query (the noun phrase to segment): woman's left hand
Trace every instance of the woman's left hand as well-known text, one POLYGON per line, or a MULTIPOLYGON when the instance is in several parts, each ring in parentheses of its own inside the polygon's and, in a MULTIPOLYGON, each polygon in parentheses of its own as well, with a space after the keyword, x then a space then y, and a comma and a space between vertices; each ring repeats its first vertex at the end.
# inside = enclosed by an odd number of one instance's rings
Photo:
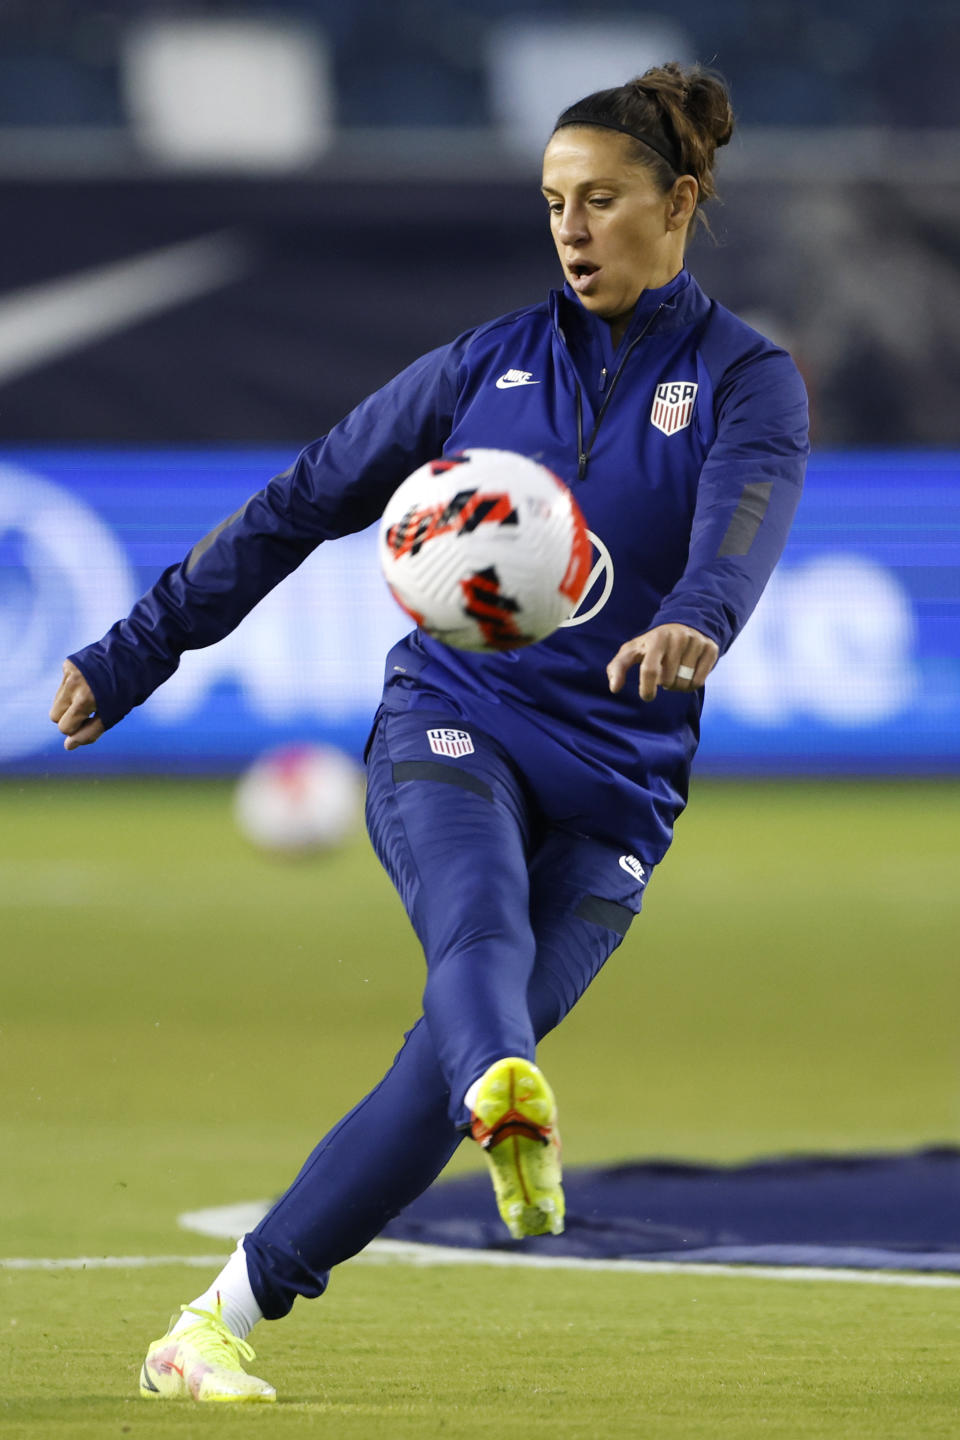
POLYGON ((701 687, 719 657, 719 648, 714 641, 692 628, 681 624, 664 624, 625 642, 606 668, 611 692, 616 693, 622 689, 628 672, 634 665, 640 665, 639 692, 641 700, 650 701, 655 699, 658 687, 678 691, 691 691, 701 687))

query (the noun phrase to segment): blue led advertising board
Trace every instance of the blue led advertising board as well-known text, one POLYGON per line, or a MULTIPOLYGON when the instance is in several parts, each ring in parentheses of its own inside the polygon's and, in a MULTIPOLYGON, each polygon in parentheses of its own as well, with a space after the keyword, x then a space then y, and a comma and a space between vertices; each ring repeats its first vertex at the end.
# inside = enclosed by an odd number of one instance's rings
MULTIPOLYGON (((186 655, 177 674, 99 744, 67 757, 47 713, 64 655, 102 634, 169 565, 293 458, 281 451, 22 451, 0 455, 0 646, 6 682, 0 692, 0 773, 232 772, 269 747, 303 741, 331 742, 358 756, 378 699, 386 650, 410 625, 387 593, 378 571, 373 530, 322 547, 222 643, 186 655)), ((814 454, 803 501, 784 558, 746 629, 708 682, 699 774, 935 773, 960 770, 960 453, 852 453, 814 454)))

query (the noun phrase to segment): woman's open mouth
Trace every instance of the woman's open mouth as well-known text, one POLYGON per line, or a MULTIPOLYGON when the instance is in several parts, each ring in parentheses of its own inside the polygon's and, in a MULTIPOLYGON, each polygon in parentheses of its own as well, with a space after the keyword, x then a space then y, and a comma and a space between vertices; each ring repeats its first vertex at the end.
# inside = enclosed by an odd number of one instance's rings
POLYGON ((576 261, 569 264, 567 268, 571 286, 579 294, 586 293, 591 287, 591 283, 599 272, 599 267, 588 261, 576 261))

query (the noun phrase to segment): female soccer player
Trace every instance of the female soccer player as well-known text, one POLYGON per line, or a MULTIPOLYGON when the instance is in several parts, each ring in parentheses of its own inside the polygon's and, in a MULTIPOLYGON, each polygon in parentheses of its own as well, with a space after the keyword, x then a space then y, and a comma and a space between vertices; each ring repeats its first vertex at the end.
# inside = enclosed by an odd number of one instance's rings
POLYGON ((370 525, 406 474, 431 458, 473 447, 505 448, 539 459, 573 487, 606 570, 605 603, 594 603, 546 642, 498 656, 455 652, 415 631, 388 655, 384 695, 368 745, 368 827, 377 853, 398 889, 424 948, 427 970, 422 1014, 384 1080, 320 1142, 289 1189, 168 1333, 150 1347, 141 1372, 142 1395, 218 1401, 273 1401, 275 1390, 243 1369, 251 1326, 325 1290, 331 1267, 355 1254, 438 1175, 468 1130, 488 1159, 500 1213, 514 1237, 562 1230, 563 1206, 554 1095, 534 1061, 536 1042, 568 1013, 624 935, 685 803, 706 677, 750 614, 782 550, 800 491, 807 450, 805 392, 790 357, 704 295, 683 265, 686 242, 713 190, 713 152, 731 138, 732 116, 725 86, 707 71, 670 64, 575 104, 561 115, 544 154, 543 189, 565 285, 545 303, 491 321, 421 359, 371 397, 197 545, 101 640, 70 657, 51 712, 70 750, 96 740, 174 671, 184 650, 216 642, 321 542, 370 525), (456 731, 456 745, 437 743, 437 731, 456 731), (631 667, 639 666, 639 688, 624 685, 631 667))

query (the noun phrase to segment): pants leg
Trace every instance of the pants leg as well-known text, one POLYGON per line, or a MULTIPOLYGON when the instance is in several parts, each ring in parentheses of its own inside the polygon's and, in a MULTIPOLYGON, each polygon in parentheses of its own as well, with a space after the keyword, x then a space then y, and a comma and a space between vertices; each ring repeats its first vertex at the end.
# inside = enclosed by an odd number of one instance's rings
POLYGON ((555 829, 548 831, 531 862, 530 912, 537 945, 535 966, 528 994, 528 1008, 538 1041, 564 1019, 624 937, 635 915, 639 914, 652 866, 642 866, 611 843, 555 829), (632 861, 632 866, 621 865, 621 859, 632 861))
POLYGON ((525 1000, 536 951, 529 910, 528 850, 531 842, 531 819, 523 787, 508 758, 491 739, 476 731, 455 728, 463 723, 451 716, 423 712, 382 713, 368 755, 367 827, 381 863, 393 880, 422 945, 428 970, 422 1006, 438 1060, 451 1095, 451 1118, 459 1118, 461 1100, 469 1085, 495 1061, 509 1054, 533 1058, 535 1042, 525 1000), (436 741, 437 750, 431 749, 429 735, 464 736, 460 741, 436 741), (451 756, 440 751, 441 743, 462 751, 451 756))
POLYGON ((286 1315, 298 1294, 312 1299, 325 1291, 331 1268, 359 1251, 383 1229, 384 1225, 434 1181, 464 1137, 448 1116, 449 1095, 425 1021, 421 1018, 408 1034, 402 1048, 384 1079, 331 1129, 309 1157, 293 1183, 244 1242, 251 1288, 266 1319, 286 1315))
MULTIPOLYGON (((317 1146, 291 1187, 244 1242, 251 1285, 264 1316, 275 1319, 288 1312, 298 1294, 315 1298, 327 1288, 330 1267, 356 1253, 437 1177, 463 1138, 464 1111, 453 1106, 428 1026, 421 1019, 411 1032, 388 1074, 317 1146)), ((616 847, 552 830, 531 859, 531 915, 536 935, 536 961, 528 985, 526 1007, 537 1041, 560 1022, 620 942, 642 901, 643 884, 619 865, 616 847)))

